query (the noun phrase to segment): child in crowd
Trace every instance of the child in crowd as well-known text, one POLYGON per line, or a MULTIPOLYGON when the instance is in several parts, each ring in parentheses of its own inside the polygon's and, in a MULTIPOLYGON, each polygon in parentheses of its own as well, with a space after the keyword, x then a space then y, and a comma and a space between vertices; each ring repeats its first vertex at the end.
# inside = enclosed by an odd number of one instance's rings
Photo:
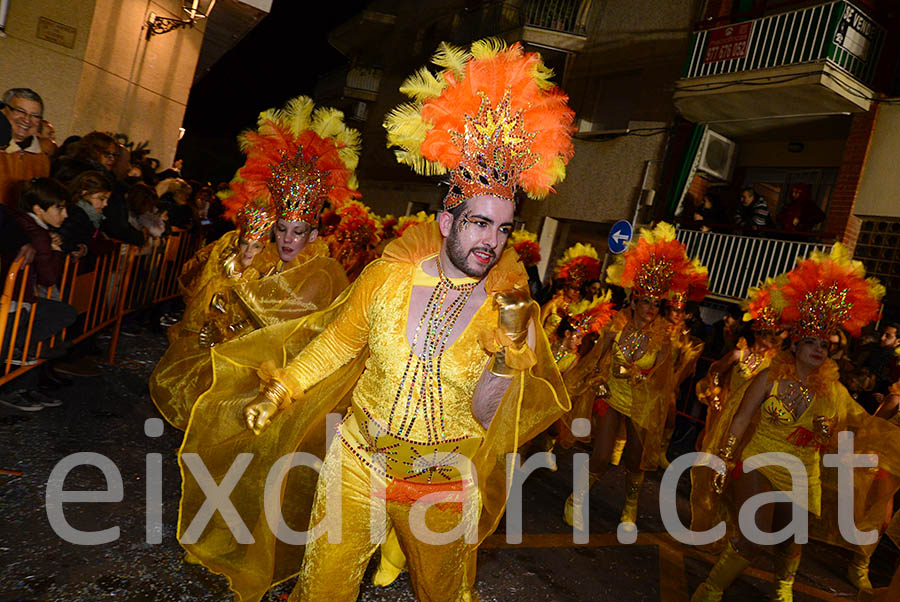
MULTIPOLYGON (((77 317, 77 311, 70 305, 54 299, 44 291, 58 292, 64 263, 61 238, 55 230, 65 221, 67 212, 66 205, 69 194, 65 187, 55 180, 48 178, 33 178, 22 191, 18 201, 19 212, 16 216, 16 222, 27 238, 34 252, 21 305, 16 300, 11 304, 2 346, 2 356, 6 359, 17 312, 18 318, 12 361, 13 365, 31 364, 35 361, 38 343, 41 344, 40 357, 50 359, 65 356, 69 345, 58 340, 50 347, 51 338, 73 324, 77 317), (27 326, 33 314, 30 336, 30 344, 26 354, 24 347, 29 334, 27 326)), ((28 411, 58 406, 60 402, 33 388, 24 389, 18 397, 2 400, 4 404, 28 411)), ((61 384, 63 378, 56 374, 52 366, 46 365, 41 374, 41 384, 61 384)))
POLYGON ((85 171, 76 176, 69 186, 72 202, 68 210, 68 216, 60 228, 60 235, 62 239, 61 249, 65 252, 75 252, 80 257, 85 255, 89 249, 95 249, 101 223, 104 218, 103 210, 106 206, 112 192, 110 183, 103 173, 98 171, 85 171))
POLYGON ((159 198, 153 188, 141 181, 132 186, 126 194, 126 200, 129 212, 129 223, 137 230, 144 232, 149 239, 159 239, 166 233, 166 223, 158 209, 159 198))

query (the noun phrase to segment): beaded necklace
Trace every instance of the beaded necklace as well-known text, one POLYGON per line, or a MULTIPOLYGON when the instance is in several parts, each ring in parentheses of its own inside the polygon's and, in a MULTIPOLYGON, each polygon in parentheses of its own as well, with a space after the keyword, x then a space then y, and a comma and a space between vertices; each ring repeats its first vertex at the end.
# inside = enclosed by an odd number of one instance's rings
POLYGON ((649 335, 642 330, 634 329, 625 336, 621 336, 618 345, 625 360, 632 363, 641 358, 649 340, 649 335), (641 352, 640 356, 637 352, 641 352))
POLYGON ((425 421, 428 442, 446 439, 441 376, 441 360, 454 326, 479 282, 453 283, 444 273, 438 255, 437 260, 439 280, 432 292, 417 326, 406 364, 389 415, 388 430, 401 436, 408 436, 421 412, 425 421), (415 353, 421 335, 424 344, 421 358, 415 353), (460 293, 453 301, 447 302, 450 290, 460 293))

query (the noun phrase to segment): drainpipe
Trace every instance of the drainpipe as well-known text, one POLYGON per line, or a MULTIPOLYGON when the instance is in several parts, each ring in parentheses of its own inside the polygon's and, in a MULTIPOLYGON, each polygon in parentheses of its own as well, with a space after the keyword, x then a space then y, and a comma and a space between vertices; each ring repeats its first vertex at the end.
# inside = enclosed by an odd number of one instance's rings
POLYGON ((9 5, 9 0, 0 0, 0 38, 3 38, 7 37, 5 30, 9 5))

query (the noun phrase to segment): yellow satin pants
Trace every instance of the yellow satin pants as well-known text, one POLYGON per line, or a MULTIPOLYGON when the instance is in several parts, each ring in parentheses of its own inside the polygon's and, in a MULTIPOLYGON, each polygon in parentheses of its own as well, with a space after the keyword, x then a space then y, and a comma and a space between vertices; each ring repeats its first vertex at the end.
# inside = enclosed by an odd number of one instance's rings
MULTIPOLYGON (((360 585, 371 556, 378 546, 378 537, 373 538, 371 526, 373 520, 384 523, 375 528, 382 536, 393 526, 407 560, 413 590, 419 602, 468 602, 477 599, 470 590, 468 571, 473 570, 476 545, 460 537, 448 543, 438 544, 427 543, 416 536, 410 523, 411 504, 384 499, 372 491, 385 492, 388 479, 372 471, 336 437, 329 448, 317 485, 310 525, 317 525, 325 518, 329 484, 340 482, 340 543, 329 543, 326 533, 307 545, 298 581, 288 602, 354 602, 358 597, 360 585), (373 518, 373 510, 375 517, 386 515, 386 519, 373 518)), ((467 504, 431 504, 424 513, 425 527, 436 533, 445 533, 458 527, 464 520, 468 526, 476 526, 481 503, 467 504)))

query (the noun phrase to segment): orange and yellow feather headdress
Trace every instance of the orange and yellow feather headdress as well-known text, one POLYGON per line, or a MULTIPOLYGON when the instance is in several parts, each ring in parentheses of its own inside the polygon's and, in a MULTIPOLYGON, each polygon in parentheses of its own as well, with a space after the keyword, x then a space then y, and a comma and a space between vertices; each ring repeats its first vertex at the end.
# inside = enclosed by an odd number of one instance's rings
POLYGON ((503 41, 491 38, 474 42, 468 50, 442 43, 431 61, 440 69, 436 75, 424 66, 404 82, 399 90, 413 100, 394 108, 384 120, 389 147, 394 147, 397 160, 424 175, 437 175, 449 172, 450 189, 444 201, 444 209, 450 209, 475 196, 490 195, 514 202, 516 189, 520 188, 533 198, 544 198, 565 175, 565 166, 573 153, 572 139, 574 112, 567 106, 568 96, 549 81, 553 72, 544 65, 538 53, 524 52, 518 43, 508 47, 503 41))
POLYGON ((615 263, 607 268, 607 282, 631 291, 635 296, 656 299, 672 299, 677 303, 678 297, 694 300, 702 299, 706 292, 707 270, 699 262, 690 260, 687 255, 685 246, 676 239, 674 226, 661 221, 653 230, 641 229, 638 241, 629 244, 629 248, 622 254, 617 256, 615 263))
POLYGON ((591 332, 599 333, 610 320, 616 312, 611 299, 612 290, 607 290, 604 294, 591 300, 582 300, 569 306, 568 311, 570 315, 569 320, 578 334, 585 335, 591 332))
POLYGON ((881 300, 886 291, 876 278, 865 278, 865 268, 861 262, 853 260, 849 250, 840 243, 835 243, 830 254, 814 251, 808 258, 798 260, 796 267, 782 277, 778 288, 777 303, 782 310, 781 321, 791 328, 795 336, 809 336, 825 339, 842 328, 854 336, 860 336, 861 328, 878 317, 881 309, 881 300))
POLYGON ((541 251, 540 246, 537 240, 538 235, 523 229, 514 231, 510 236, 508 243, 514 248, 523 264, 526 268, 535 265, 541 261, 541 251))
POLYGON ((569 248, 557 262, 557 268, 553 276, 567 280, 575 287, 580 287, 587 282, 600 278, 602 267, 598 252, 589 244, 577 243, 569 248))
POLYGON ((760 287, 749 287, 747 297, 741 304, 745 312, 743 316, 743 321, 753 321, 752 329, 756 331, 778 331, 781 312, 775 300, 778 284, 775 279, 768 278, 760 287))
POLYGON ((357 165, 360 145, 358 132, 344 125, 342 113, 335 109, 315 106, 310 98, 302 96, 290 100, 283 109, 269 109, 259 115, 256 129, 244 132, 239 137, 240 148, 248 156, 245 163, 230 184, 230 191, 223 199, 226 205, 243 205, 250 202, 273 205, 276 219, 307 222, 314 226, 318 224, 319 214, 326 199, 338 204, 360 197, 354 172, 357 165))

